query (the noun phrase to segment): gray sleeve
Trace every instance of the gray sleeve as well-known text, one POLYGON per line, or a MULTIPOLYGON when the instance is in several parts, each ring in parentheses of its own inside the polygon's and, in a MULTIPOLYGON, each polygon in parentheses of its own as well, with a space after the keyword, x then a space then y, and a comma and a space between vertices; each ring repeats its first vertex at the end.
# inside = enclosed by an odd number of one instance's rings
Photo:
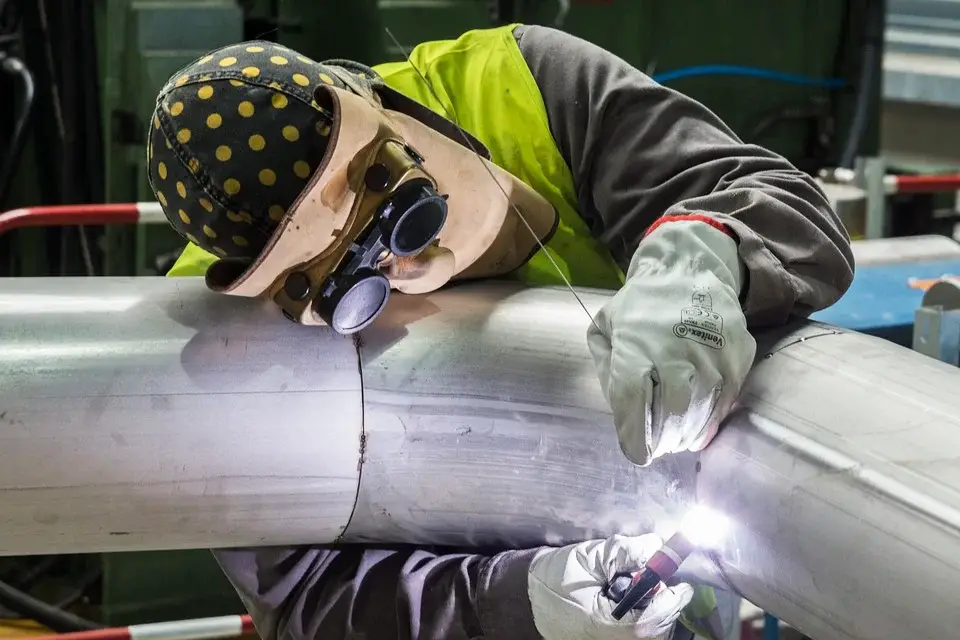
POLYGON ((434 554, 421 549, 391 549, 299 547, 221 550, 213 553, 252 617, 262 640, 317 640, 331 638, 416 638, 420 640, 472 640, 487 639, 542 640, 534 625, 527 592, 527 570, 536 550, 512 551, 489 556, 465 554, 434 554))
POLYGON ((625 269, 648 227, 663 215, 703 214, 723 223, 738 237, 740 255, 750 275, 742 301, 750 326, 784 323, 790 315, 804 316, 833 304, 852 282, 854 263, 848 234, 816 182, 779 155, 757 146, 745 144, 715 115, 700 103, 662 86, 611 53, 575 37, 547 27, 519 27, 514 35, 543 97, 553 138, 573 174, 581 213, 594 234, 600 238, 625 269))

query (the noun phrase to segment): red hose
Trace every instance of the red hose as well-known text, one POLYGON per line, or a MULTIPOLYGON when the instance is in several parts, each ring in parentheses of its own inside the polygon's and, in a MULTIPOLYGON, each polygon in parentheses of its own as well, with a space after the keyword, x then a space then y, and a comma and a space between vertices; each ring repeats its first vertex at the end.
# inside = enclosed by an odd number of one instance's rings
POLYGON ((104 204, 64 205, 27 207, 0 213, 0 235, 16 229, 31 227, 76 226, 150 223, 166 221, 158 203, 112 203, 104 204))
POLYGON ((960 174, 954 174, 950 175, 895 175, 896 193, 934 193, 943 192, 960 191, 960 174))

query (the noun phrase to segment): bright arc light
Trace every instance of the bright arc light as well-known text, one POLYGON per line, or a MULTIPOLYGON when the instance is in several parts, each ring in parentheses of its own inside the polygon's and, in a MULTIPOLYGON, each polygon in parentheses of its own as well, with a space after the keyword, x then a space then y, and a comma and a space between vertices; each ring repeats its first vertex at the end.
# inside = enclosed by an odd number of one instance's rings
POLYGON ((683 518, 680 525, 680 530, 689 541, 700 548, 709 548, 718 546, 726 535, 729 524, 727 520, 722 514, 701 505, 696 505, 683 518))

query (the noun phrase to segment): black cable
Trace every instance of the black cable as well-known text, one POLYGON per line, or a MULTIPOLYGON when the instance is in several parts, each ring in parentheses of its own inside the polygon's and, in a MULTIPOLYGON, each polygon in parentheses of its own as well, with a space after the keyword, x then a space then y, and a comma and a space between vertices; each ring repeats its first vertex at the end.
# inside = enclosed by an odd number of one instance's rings
POLYGON ((94 630, 104 628, 102 625, 82 618, 41 601, 3 582, 0 582, 0 606, 10 610, 24 618, 32 620, 59 633, 94 630))
POLYGON ((79 578, 78 583, 68 594, 56 602, 55 606, 59 609, 66 609, 70 607, 87 596, 87 593, 91 588, 100 583, 102 576, 102 569, 99 565, 84 574, 79 578))
POLYGON ((48 574, 55 568, 59 560, 59 556, 41 556, 27 569, 22 570, 12 576, 5 576, 0 579, 20 590, 27 591, 48 574))
POLYGON ((853 169, 864 138, 867 132, 874 111, 883 63, 884 30, 886 17, 886 0, 867 0, 866 5, 867 14, 864 21, 864 42, 861 51, 861 63, 854 112, 847 137, 840 158, 839 167, 853 169))
POLYGON ((0 52, 0 71, 20 80, 22 87, 22 94, 13 132, 7 152, 0 167, 0 204, 5 202, 14 174, 22 155, 27 138, 26 133, 35 101, 35 87, 33 77, 21 60, 0 52))
POLYGON ((826 117, 824 105, 811 102, 810 104, 800 105, 777 109, 767 114, 758 121, 746 136, 746 140, 751 143, 755 143, 772 128, 781 123, 791 121, 818 121, 826 117))
MULTIPOLYGON (((96 36, 95 9, 92 3, 77 3, 74 24, 79 25, 79 29, 73 29, 78 70, 73 74, 72 81, 75 85, 76 101, 79 106, 73 118, 73 125, 77 138, 74 178, 77 202, 104 202, 106 198, 105 187, 106 183, 105 152, 103 145, 102 117, 96 36)), ((89 229, 80 225, 77 229, 80 246, 80 254, 87 276, 97 276, 92 247, 95 243, 90 239, 89 234, 95 238, 103 231, 97 228, 89 229)))

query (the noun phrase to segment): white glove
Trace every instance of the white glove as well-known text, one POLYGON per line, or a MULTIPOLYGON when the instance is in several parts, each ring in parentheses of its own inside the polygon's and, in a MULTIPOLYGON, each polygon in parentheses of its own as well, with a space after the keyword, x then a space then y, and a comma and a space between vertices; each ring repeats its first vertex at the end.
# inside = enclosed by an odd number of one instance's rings
POLYGON ((594 318, 602 331, 591 325, 587 337, 603 390, 611 406, 622 452, 635 464, 646 465, 664 454, 700 450, 715 436, 720 424, 732 407, 755 358, 756 344, 748 330, 738 297, 746 274, 733 237, 703 221, 677 220, 660 225, 644 238, 631 261, 625 285, 594 318))
POLYGON ((635 537, 613 536, 605 540, 595 540, 539 552, 531 564, 528 576, 528 594, 537 630, 545 640, 669 640, 682 610, 692 599, 694 591, 690 585, 681 584, 671 587, 662 586, 643 611, 630 611, 618 622, 611 615, 616 604, 602 593, 603 585, 619 571, 636 571, 642 569, 646 562, 664 543, 656 534, 635 537))

